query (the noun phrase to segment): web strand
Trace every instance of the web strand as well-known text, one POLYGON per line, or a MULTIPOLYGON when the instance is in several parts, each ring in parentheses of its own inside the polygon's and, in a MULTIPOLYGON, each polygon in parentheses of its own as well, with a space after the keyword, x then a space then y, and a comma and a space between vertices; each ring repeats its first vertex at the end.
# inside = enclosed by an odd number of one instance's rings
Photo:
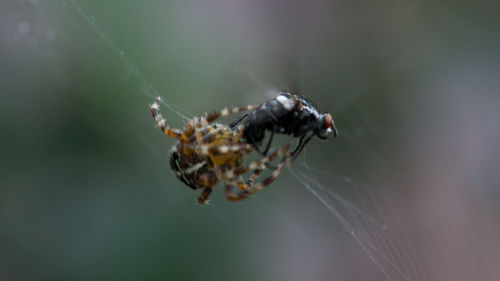
MULTIPOLYGON (((343 227, 353 238, 363 251, 387 280, 415 280, 406 273, 407 271, 394 262, 393 258, 389 257, 387 253, 389 250, 385 251, 376 246, 368 234, 366 228, 362 226, 359 215, 350 220, 349 220, 336 208, 334 203, 330 201, 335 198, 340 204, 348 203, 347 208, 349 209, 353 208, 352 204, 343 199, 339 200, 339 195, 331 196, 331 193, 327 191, 328 189, 319 183, 314 177, 312 178, 306 172, 302 172, 289 168, 290 173, 310 192, 324 205, 343 227)), ((376 222, 367 215, 363 214, 361 216, 373 222, 376 222)), ((362 211, 354 207, 354 212, 358 215, 362 211)))
MULTIPOLYGON (((141 93, 153 99, 161 95, 159 93, 149 81, 129 58, 125 54, 125 53, 104 30, 99 24, 94 16, 81 4, 76 0, 68 0, 77 12, 92 28, 107 45, 117 57, 123 65, 123 66, 127 71, 127 77, 131 76, 137 79, 139 84, 139 89, 141 93)), ((160 102, 180 117, 186 120, 191 119, 188 113, 182 113, 182 109, 173 103, 164 98, 160 102)))

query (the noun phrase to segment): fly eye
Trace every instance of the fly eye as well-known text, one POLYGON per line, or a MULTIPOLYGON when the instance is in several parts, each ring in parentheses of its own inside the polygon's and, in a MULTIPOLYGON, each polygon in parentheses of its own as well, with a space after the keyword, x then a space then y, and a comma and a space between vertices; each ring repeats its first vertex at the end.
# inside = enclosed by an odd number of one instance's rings
POLYGON ((327 113, 323 119, 323 129, 327 129, 331 127, 333 121, 331 115, 327 113))

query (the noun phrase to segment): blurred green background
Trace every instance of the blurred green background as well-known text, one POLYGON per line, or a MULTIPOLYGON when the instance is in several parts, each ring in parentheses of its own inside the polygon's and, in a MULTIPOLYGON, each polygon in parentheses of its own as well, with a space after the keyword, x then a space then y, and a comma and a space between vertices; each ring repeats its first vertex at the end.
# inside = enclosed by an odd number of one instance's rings
MULTIPOLYGON (((0 201, 0 280, 496 280, 500 274, 499 174, 500 158, 500 70, 498 9, 486 1, 468 5, 460 2, 428 1, 300 1, 296 0, 130 1, 72 1, 14 0, 0 3, 0 84, 1 174, 0 201), (148 105, 158 93, 185 115, 198 115, 230 105, 258 104, 272 97, 275 88, 295 90, 317 103, 322 111, 332 112, 342 137, 325 141, 314 139, 290 170, 284 171, 277 181, 253 198, 240 203, 225 202, 221 186, 212 194, 210 207, 195 204, 197 194, 175 179, 168 164, 168 151, 175 142, 160 133, 149 114, 148 105), (327 206, 316 199, 294 175, 319 191, 327 206), (339 218, 328 206, 339 210, 339 218)), ((172 126, 182 127, 186 120, 163 105, 162 112, 172 126)))

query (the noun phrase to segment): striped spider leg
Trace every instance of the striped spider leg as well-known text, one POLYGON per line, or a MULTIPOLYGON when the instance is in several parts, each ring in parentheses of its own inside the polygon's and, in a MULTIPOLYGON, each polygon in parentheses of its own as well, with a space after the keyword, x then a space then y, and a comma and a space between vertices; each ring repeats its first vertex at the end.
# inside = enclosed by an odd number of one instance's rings
POLYGON ((161 97, 157 97, 153 103, 149 106, 151 114, 164 134, 172 138, 178 139, 182 142, 189 143, 200 140, 204 135, 205 137, 208 129, 212 134, 213 130, 210 124, 218 118, 243 111, 253 110, 258 107, 251 105, 245 106, 243 107, 225 108, 219 111, 216 111, 204 117, 195 117, 189 120, 186 127, 187 127, 184 131, 177 129, 171 128, 167 125, 165 120, 159 111, 160 107, 161 97))
POLYGON ((274 152, 258 161, 249 164, 247 168, 243 168, 240 172, 251 170, 253 169, 254 171, 245 184, 241 181, 236 181, 237 177, 233 177, 227 180, 226 183, 225 195, 227 200, 232 201, 241 201, 270 184, 278 177, 285 164, 290 164, 289 157, 291 156, 290 145, 288 144, 275 151, 274 152), (263 180, 257 183, 254 182, 255 180, 269 163, 274 159, 281 155, 284 155, 280 161, 269 176, 263 180), (236 188, 241 191, 236 192, 236 188))

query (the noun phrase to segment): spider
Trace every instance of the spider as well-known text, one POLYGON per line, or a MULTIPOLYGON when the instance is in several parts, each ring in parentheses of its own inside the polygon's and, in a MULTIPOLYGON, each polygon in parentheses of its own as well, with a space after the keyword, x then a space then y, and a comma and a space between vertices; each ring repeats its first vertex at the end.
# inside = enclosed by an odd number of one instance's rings
POLYGON ((161 98, 159 96, 150 107, 151 114, 164 134, 177 140, 171 151, 170 160, 171 167, 178 179, 194 190, 203 189, 197 200, 201 204, 206 203, 216 184, 223 181, 226 185, 225 194, 227 201, 239 201, 244 199, 268 185, 277 178, 283 166, 288 163, 288 159, 290 155, 290 146, 287 144, 257 161, 252 162, 244 167, 243 162, 244 156, 254 151, 254 147, 243 139, 243 126, 235 124, 231 127, 217 123, 213 123, 217 118, 239 112, 257 110, 256 106, 237 107, 230 109, 225 108, 221 111, 217 111, 205 117, 195 117, 187 121, 186 129, 182 130, 169 127, 159 111, 161 98), (282 156, 278 164, 273 169, 271 174, 261 182, 255 183, 256 179, 272 160, 282 156), (246 183, 239 178, 249 171, 253 171, 246 183))
POLYGON ((333 131, 334 138, 339 135, 331 115, 328 113, 321 114, 316 106, 309 100, 301 96, 286 92, 282 92, 275 98, 265 102, 256 108, 243 115, 230 124, 229 127, 233 128, 239 124, 242 120, 246 119, 243 131, 243 137, 249 143, 261 154, 266 155, 270 148, 274 133, 293 135, 295 137, 300 137, 299 143, 297 147, 291 154, 294 160, 305 146, 315 135, 322 139, 326 139, 328 134, 333 131), (265 131, 270 131, 271 135, 263 152, 260 147, 265 136, 265 131))

